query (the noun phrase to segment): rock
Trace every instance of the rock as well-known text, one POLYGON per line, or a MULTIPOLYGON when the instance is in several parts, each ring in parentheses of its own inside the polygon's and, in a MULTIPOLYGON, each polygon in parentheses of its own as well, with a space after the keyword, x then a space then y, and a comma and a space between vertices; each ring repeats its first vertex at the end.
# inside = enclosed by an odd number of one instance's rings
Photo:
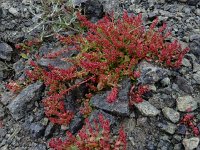
POLYGON ((110 123, 111 128, 112 127, 117 125, 118 123, 118 121, 116 117, 109 114, 101 110, 96 110, 92 111, 92 112, 89 117, 89 121, 92 123, 94 123, 95 120, 98 120, 98 115, 100 114, 104 116, 104 119, 108 119, 110 123))
POLYGON ((179 111, 183 112, 194 111, 196 108, 197 110, 197 103, 194 99, 194 98, 188 95, 186 96, 178 97, 176 101, 177 103, 177 107, 179 111))
POLYGON ((159 114, 160 112, 157 108, 152 105, 147 101, 144 100, 143 102, 136 104, 135 103, 135 107, 143 114, 141 115, 148 116, 155 116, 159 114))
POLYGON ((140 70, 141 74, 140 78, 138 78, 138 83, 145 84, 153 84, 160 80, 161 80, 168 76, 169 72, 168 70, 164 69, 154 66, 149 63, 145 61, 142 61, 142 62, 138 64, 138 66, 137 70, 140 70))
POLYGON ((55 130, 55 125, 52 123, 50 121, 46 128, 44 133, 44 137, 48 138, 52 135, 54 130, 55 130))
POLYGON ((75 116, 70 123, 69 128, 69 129, 72 134, 76 134, 74 133, 78 132, 78 129, 79 131, 82 127, 84 123, 84 119, 82 115, 80 114, 79 114, 75 115, 75 116))
POLYGON ((193 92, 193 88, 192 87, 190 83, 189 85, 189 82, 184 78, 180 76, 177 76, 176 81, 177 84, 179 89, 185 92, 186 93, 191 94, 193 92))
POLYGON ((30 134, 31 134, 33 138, 38 138, 43 136, 45 129, 45 127, 39 123, 32 123, 30 126, 30 134))
POLYGON ((162 130, 170 134, 174 134, 176 130, 176 125, 169 122, 164 121, 160 123, 158 123, 158 127, 162 130))
POLYGON ((6 136, 7 132, 5 129, 0 127, 0 141, 3 141, 3 138, 6 136))
POLYGON ((192 66, 189 60, 185 58, 182 60, 182 65, 186 67, 191 67, 192 66))
POLYGON ((18 15, 19 17, 19 13, 17 9, 13 7, 10 7, 9 10, 9 12, 13 15, 17 17, 18 15))
POLYGON ((24 71, 25 65, 25 61, 22 59, 18 60, 17 62, 13 64, 13 68, 15 72, 15 77, 16 79, 20 77, 24 71))
POLYGON ((196 57, 200 57, 200 41, 199 43, 200 39, 196 40, 192 40, 194 41, 190 42, 189 46, 190 48, 190 52, 194 54, 196 57))
POLYGON ((7 105, 17 96, 11 92, 5 92, 1 94, 1 96, 0 100, 2 104, 6 106, 7 105))
POLYGON ((185 135, 187 130, 187 127, 183 124, 179 124, 181 125, 178 125, 177 129, 176 133, 177 131, 177 134, 185 135))
POLYGON ((70 63, 66 62, 59 59, 53 59, 41 58, 38 62, 39 65, 43 67, 48 68, 49 66, 50 65, 57 68, 63 69, 67 69, 71 67, 73 65, 70 63))
POLYGON ((162 86, 166 87, 166 86, 170 85, 170 78, 167 77, 161 80, 161 82, 162 86))
POLYGON ((121 116, 128 116, 130 115, 129 104, 129 95, 128 95, 131 85, 130 79, 125 79, 120 83, 121 87, 119 89, 118 97, 115 102, 111 103, 107 102, 107 97, 110 92, 111 91, 102 92, 93 96, 91 99, 91 105, 95 107, 109 112, 114 113, 121 116))
POLYGON ((30 148, 33 150, 47 150, 46 144, 39 144, 34 147, 32 148, 34 149, 30 148))
POLYGON ((4 109, 2 104, 0 102, 0 120, 2 120, 4 118, 5 114, 5 109, 4 109))
POLYGON ((7 65, 6 64, 5 62, 4 64, 1 60, 0 63, 0 81, 2 81, 8 77, 9 73, 9 69, 7 65))
POLYGON ((190 41, 192 41, 200 39, 200 34, 194 34, 190 35, 190 41))
POLYGON ((193 6, 197 5, 200 1, 200 0, 188 0, 187 4, 188 2, 188 4, 193 6))
POLYGON ((0 59, 7 60, 5 61, 10 61, 11 59, 13 50, 11 46, 6 43, 0 43, 0 59))
POLYGON ((8 106, 8 108, 11 113, 12 117, 16 120, 18 120, 24 117, 26 113, 27 109, 28 111, 27 105, 29 105, 29 104, 33 106, 35 101, 39 100, 41 96, 41 93, 43 89, 43 83, 39 82, 37 82, 28 86, 20 92, 20 94, 14 99, 11 102, 8 106))
POLYGON ((182 144, 184 145, 185 149, 186 150, 192 150, 196 148, 197 148, 197 147, 199 143, 199 138, 197 137, 191 137, 193 138, 185 139, 187 138, 183 139, 182 144))
POLYGON ((72 4, 74 8, 78 6, 81 6, 81 4, 86 2, 87 1, 89 0, 72 0, 72 4))
POLYGON ((195 83, 200 84, 200 71, 196 72, 194 75, 193 73, 193 79, 197 82, 195 83))
POLYGON ((162 109, 162 111, 165 117, 174 123, 178 122, 180 118, 180 114, 176 111, 171 108, 167 107, 166 107, 162 109))
POLYGON ((181 2, 187 2, 187 0, 178 0, 181 2))

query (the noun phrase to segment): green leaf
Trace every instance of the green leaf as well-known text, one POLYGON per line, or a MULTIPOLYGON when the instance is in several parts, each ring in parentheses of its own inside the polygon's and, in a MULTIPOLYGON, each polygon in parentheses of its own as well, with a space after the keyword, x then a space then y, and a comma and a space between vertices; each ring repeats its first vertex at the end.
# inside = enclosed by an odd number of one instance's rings
POLYGON ((28 59, 28 57, 25 53, 21 53, 20 56, 25 59, 28 59))

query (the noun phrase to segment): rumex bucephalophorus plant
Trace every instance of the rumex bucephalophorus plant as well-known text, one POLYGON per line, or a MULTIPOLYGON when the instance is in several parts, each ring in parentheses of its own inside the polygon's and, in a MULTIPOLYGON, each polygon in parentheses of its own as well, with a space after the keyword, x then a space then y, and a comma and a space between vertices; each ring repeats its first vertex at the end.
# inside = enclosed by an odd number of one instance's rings
MULTIPOLYGON (((116 102, 115 101, 118 95, 119 82, 125 77, 130 77, 133 82, 133 86, 130 91, 130 106, 135 103, 142 102, 142 95, 149 90, 144 84, 136 88, 134 84, 139 76, 140 78, 140 72, 136 68, 137 64, 143 60, 165 66, 165 67, 176 68, 180 67, 184 55, 188 52, 188 48, 182 49, 178 41, 168 42, 166 39, 170 37, 170 32, 166 31, 166 24, 163 24, 160 28, 156 28, 159 19, 154 20, 148 29, 143 25, 142 17, 141 13, 137 16, 128 16, 128 12, 124 12, 123 17, 115 19, 114 16, 106 16, 95 24, 90 22, 83 16, 78 13, 76 14, 81 24, 88 32, 71 36, 66 36, 57 35, 57 38, 67 47, 63 50, 52 53, 45 56, 47 58, 52 59, 64 53, 72 50, 76 50, 79 52, 76 56, 69 58, 65 58, 62 60, 72 63, 73 65, 67 69, 62 69, 50 66, 48 70, 41 67, 34 61, 31 62, 32 70, 28 70, 27 73, 28 77, 33 81, 42 80, 48 88, 48 96, 43 101, 45 109, 45 113, 51 122, 63 125, 68 125, 73 118, 74 113, 65 109, 64 98, 68 93, 84 84, 89 88, 82 100, 84 105, 81 109, 81 111, 84 115, 88 115, 92 110, 89 104, 89 101, 92 95, 96 92, 111 88, 111 91, 107 98, 108 103, 116 102), (78 82, 74 82, 78 79, 82 79, 78 82)), ((59 145, 62 145, 60 149, 69 149, 74 146, 78 149, 102 149, 99 144, 99 140, 93 140, 93 147, 83 139, 81 135, 83 131, 81 129, 77 136, 79 136, 78 140, 84 140, 76 143, 77 137, 72 136, 74 140, 62 142, 61 140, 54 140, 50 145, 54 148, 59 145)), ((111 146, 108 146, 108 149, 115 149, 111 146)), ((68 136, 72 137, 69 133, 68 136)), ((123 145, 126 145, 122 142, 123 145)))

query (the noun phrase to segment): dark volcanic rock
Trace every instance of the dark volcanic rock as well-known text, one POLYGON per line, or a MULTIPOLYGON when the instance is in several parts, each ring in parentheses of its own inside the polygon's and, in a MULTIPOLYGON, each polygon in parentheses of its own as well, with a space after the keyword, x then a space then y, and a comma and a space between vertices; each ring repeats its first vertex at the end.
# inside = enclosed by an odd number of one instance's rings
POLYGON ((75 115, 75 116, 71 122, 70 121, 69 129, 72 134, 74 134, 79 130, 80 130, 84 123, 84 119, 82 115, 80 114, 79 114, 75 115))
POLYGON ((41 96, 41 93, 43 89, 43 83, 39 82, 37 82, 28 86, 24 89, 21 92, 8 106, 8 108, 11 113, 12 117, 16 120, 18 120, 24 117, 26 113, 27 109, 28 111, 27 105, 33 105, 35 101, 39 100, 41 96))
POLYGON ((108 103, 107 101, 107 97, 110 91, 108 91, 97 94, 91 98, 91 103, 94 107, 113 113, 122 116, 128 116, 130 114, 129 105, 129 98, 128 94, 131 86, 131 82, 130 79, 125 79, 120 83, 121 87, 119 89, 118 97, 116 101, 112 103, 108 103))

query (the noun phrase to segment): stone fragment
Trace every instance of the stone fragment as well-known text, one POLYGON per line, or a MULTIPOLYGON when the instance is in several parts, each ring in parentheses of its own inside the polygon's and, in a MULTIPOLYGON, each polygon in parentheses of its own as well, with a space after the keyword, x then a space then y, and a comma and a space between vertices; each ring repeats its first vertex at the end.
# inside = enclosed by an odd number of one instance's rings
POLYGON ((162 109, 162 111, 165 117, 174 123, 178 122, 180 118, 180 114, 176 111, 171 108, 167 107, 166 107, 162 109))
POLYGON ((135 107, 143 114, 141 115, 148 116, 155 116, 159 114, 160 112, 157 108, 152 105, 147 101, 144 100, 143 102, 136 104, 135 103, 135 107))
POLYGON ((167 121, 160 123, 158 123, 158 127, 162 130, 170 134, 174 134, 176 130, 176 125, 169 122, 165 122, 167 121))
POLYGON ((103 92, 95 95, 92 97, 90 103, 91 101, 92 106, 109 112, 114 113, 121 116, 128 116, 130 115, 129 104, 129 95, 128 95, 131 85, 130 79, 125 79, 120 83, 121 87, 119 89, 118 97, 115 102, 111 103, 107 102, 107 97, 110 92, 110 91, 103 92))
POLYGON ((27 110, 31 108, 32 107, 28 108, 27 105, 31 105, 33 106, 35 101, 39 100, 40 99, 43 88, 43 83, 39 82, 37 82, 28 86, 20 92, 20 94, 14 99, 11 102, 8 106, 8 108, 12 116, 15 120, 18 120, 24 117, 26 113, 27 110))
POLYGON ((10 61, 11 59, 13 50, 11 46, 6 43, 0 43, 0 59, 7 60, 5 61, 10 61))
POLYGON ((197 110, 197 103, 194 98, 188 95, 186 96, 178 97, 176 101, 177 103, 177 107, 179 111, 183 112, 194 111, 196 108, 197 110))
POLYGON ((183 139, 182 144, 184 145, 185 149, 186 150, 192 150, 196 148, 197 148, 197 147, 199 143, 199 138, 197 137, 191 137, 193 138, 185 139, 187 138, 183 139))

